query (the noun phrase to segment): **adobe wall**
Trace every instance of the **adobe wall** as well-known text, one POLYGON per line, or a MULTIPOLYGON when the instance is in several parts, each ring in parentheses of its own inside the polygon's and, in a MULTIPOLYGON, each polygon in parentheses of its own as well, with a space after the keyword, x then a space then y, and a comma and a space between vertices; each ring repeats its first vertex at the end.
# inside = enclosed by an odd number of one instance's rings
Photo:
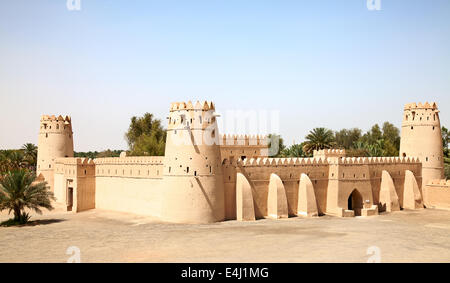
POLYGON ((373 158, 368 158, 369 162, 369 170, 371 186, 373 191, 373 197, 374 203, 379 203, 379 199, 381 183, 382 171, 386 170, 390 175, 393 180, 400 206, 403 207, 403 196, 405 176, 406 170, 412 171, 418 183, 420 191, 422 188, 422 163, 418 159, 414 158, 383 157, 375 157, 373 158))
POLYGON ((241 159, 246 159, 264 157, 268 157, 268 141, 266 136, 259 136, 237 135, 223 135, 220 141, 220 150, 222 161, 226 159, 231 161, 241 159))
POLYGON ((96 208, 159 217, 161 216, 162 193, 161 179, 162 180, 164 157, 120 157, 118 158, 100 158, 94 160, 96 166, 95 173, 95 200, 96 208))
POLYGON ((433 180, 425 186, 424 190, 427 197, 427 201, 425 204, 427 207, 445 209, 450 209, 450 180, 433 180))
POLYGON ((259 158, 257 159, 249 159, 242 161, 237 168, 237 172, 243 174, 249 181, 252 188, 255 207, 255 214, 256 218, 263 218, 268 216, 268 191, 270 180, 270 175, 273 173, 279 176, 283 182, 286 191, 286 195, 288 203, 288 211, 289 215, 295 215, 298 202, 298 190, 301 173, 307 174, 313 183, 318 206, 319 213, 325 213, 326 205, 328 181, 328 164, 325 160, 314 158, 259 158))
POLYGON ((72 211, 77 212, 95 208, 95 166, 92 160, 83 158, 61 158, 55 160, 54 187, 54 193, 57 203, 68 205, 68 188, 73 188, 73 201, 71 209, 72 211))
POLYGON ((403 194, 406 170, 412 171, 419 183, 421 182, 421 164, 417 159, 403 158, 344 158, 331 157, 326 159, 318 158, 268 158, 248 159, 235 163, 225 161, 223 166, 225 187, 225 201, 227 213, 227 219, 235 219, 236 205, 236 173, 241 173, 249 181, 253 194, 255 214, 255 218, 264 218, 268 216, 268 192, 271 174, 276 174, 282 180, 286 193, 289 215, 294 216, 297 212, 300 175, 304 174, 309 177, 313 186, 315 198, 317 202, 317 209, 319 214, 329 214, 343 216, 348 208, 348 200, 353 191, 357 191, 362 199, 361 209, 370 209, 379 204, 379 197, 382 171, 386 170, 391 174, 398 195, 403 201, 403 194))

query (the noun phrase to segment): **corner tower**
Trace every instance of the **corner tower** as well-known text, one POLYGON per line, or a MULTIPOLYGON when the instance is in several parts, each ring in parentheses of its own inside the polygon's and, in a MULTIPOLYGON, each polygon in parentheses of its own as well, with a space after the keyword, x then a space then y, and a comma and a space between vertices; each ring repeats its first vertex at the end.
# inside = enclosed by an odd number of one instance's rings
POLYGON ((164 186, 162 216, 164 220, 172 222, 189 223, 210 223, 224 220, 224 189, 218 130, 214 104, 206 102, 193 104, 190 102, 172 103, 168 119, 168 123, 163 182, 164 186))
POLYGON ((69 116, 64 117, 60 116, 57 117, 45 115, 41 117, 40 124, 40 128, 38 140, 37 175, 42 174, 53 192, 54 186, 54 176, 55 158, 74 157, 73 144, 73 136, 71 120, 69 116))
POLYGON ((442 138, 439 115, 439 111, 436 103, 430 103, 426 102, 425 104, 419 103, 420 104, 413 103, 405 105, 402 125, 400 151, 400 157, 418 157, 422 163, 422 189, 430 181, 436 179, 441 179, 444 177, 443 150, 442 138))

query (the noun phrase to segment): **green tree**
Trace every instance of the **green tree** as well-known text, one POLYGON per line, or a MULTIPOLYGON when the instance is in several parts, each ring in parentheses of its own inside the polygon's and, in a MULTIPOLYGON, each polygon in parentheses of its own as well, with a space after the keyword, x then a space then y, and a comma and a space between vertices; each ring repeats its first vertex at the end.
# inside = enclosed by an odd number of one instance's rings
POLYGON ((340 148, 350 149, 353 148, 354 143, 358 141, 361 137, 362 133, 361 129, 355 128, 351 129, 343 129, 335 133, 335 136, 336 146, 340 148))
POLYGON ((441 131, 442 133, 443 144, 443 148, 444 156, 446 157, 450 157, 449 154, 449 150, 448 146, 450 141, 450 134, 449 130, 445 127, 442 127, 441 131))
POLYGON ((5 175, 0 181, 0 211, 7 210, 10 214, 12 210, 14 214, 14 221, 20 223, 26 222, 28 220, 28 216, 24 211, 24 209, 30 209, 39 214, 43 214, 41 208, 45 208, 49 210, 53 209, 51 202, 54 198, 53 193, 48 188, 46 182, 35 182, 36 178, 35 173, 25 169, 20 169, 18 170, 12 171, 5 175))
POLYGON ((383 131, 382 137, 385 143, 384 144, 384 148, 383 148, 385 156, 399 156, 400 140, 400 130, 392 124, 388 122, 385 122, 382 129, 383 131))
POLYGON ((308 154, 312 154, 314 150, 318 150, 330 148, 334 146, 335 144, 333 131, 330 130, 325 128, 315 128, 304 138, 306 138, 306 142, 305 142, 303 147, 303 151, 308 154))
POLYGON ((153 114, 149 113, 145 113, 142 117, 132 117, 130 125, 125 137, 129 146, 130 150, 130 155, 143 155, 160 156, 164 155, 165 142, 166 138, 166 132, 163 128, 160 119, 154 119, 153 114))
POLYGON ((383 135, 383 134, 379 125, 377 124, 376 124, 371 128, 372 129, 362 136, 361 141, 369 145, 369 144, 373 144, 379 140, 382 139, 383 135))
POLYGON ((306 153, 303 150, 304 143, 301 144, 295 144, 290 147, 285 148, 281 153, 281 157, 289 158, 290 156, 291 158, 298 157, 307 157, 306 153))

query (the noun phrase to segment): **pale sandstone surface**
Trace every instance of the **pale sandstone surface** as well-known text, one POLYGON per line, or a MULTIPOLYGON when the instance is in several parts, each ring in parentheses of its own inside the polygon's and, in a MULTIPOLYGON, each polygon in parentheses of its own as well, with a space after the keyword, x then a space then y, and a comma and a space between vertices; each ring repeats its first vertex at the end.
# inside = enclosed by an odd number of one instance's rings
MULTIPOLYGON (((382 262, 450 262, 450 211, 433 209, 391 212, 371 217, 344 218, 328 216, 317 218, 294 218, 274 220, 265 219, 252 222, 228 221, 205 225, 197 224, 171 224, 161 222, 154 218, 95 209, 75 214, 58 210, 51 212, 45 212, 43 216, 34 216, 32 220, 42 220, 41 225, 22 227, 0 227, 0 262, 66 262, 69 257, 66 253, 67 247, 74 246, 81 248, 81 262, 364 262, 368 261, 367 249, 372 246, 380 247, 382 262)), ((6 212, 1 212, 0 221, 8 219, 6 212)))

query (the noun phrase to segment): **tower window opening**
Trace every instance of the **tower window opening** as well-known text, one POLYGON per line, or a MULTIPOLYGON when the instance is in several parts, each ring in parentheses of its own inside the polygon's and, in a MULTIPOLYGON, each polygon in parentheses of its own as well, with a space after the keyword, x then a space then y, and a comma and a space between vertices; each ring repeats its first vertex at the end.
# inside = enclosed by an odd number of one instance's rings
POLYGON ((406 157, 406 153, 403 153, 403 157, 406 157))
POLYGON ((87 173, 87 170, 84 170, 84 175, 88 174, 87 173))
POLYGON ((199 116, 199 123, 202 124, 202 116, 199 116))
POLYGON ((430 158, 426 157, 426 161, 430 160, 428 159, 430 158))
POLYGON ((171 167, 169 167, 169 174, 171 171, 171 167))
POLYGON ((435 130, 435 126, 433 126, 433 130, 435 130))
POLYGON ((197 171, 194 171, 194 176, 197 176, 197 171))
POLYGON ((56 129, 59 129, 59 124, 57 124, 56 127, 56 129))
POLYGON ((411 130, 415 129, 413 128, 415 127, 411 126, 411 130))
POLYGON ((48 138, 48 133, 46 133, 46 138, 48 138))
POLYGON ((186 173, 189 173, 189 167, 186 168, 186 173))

